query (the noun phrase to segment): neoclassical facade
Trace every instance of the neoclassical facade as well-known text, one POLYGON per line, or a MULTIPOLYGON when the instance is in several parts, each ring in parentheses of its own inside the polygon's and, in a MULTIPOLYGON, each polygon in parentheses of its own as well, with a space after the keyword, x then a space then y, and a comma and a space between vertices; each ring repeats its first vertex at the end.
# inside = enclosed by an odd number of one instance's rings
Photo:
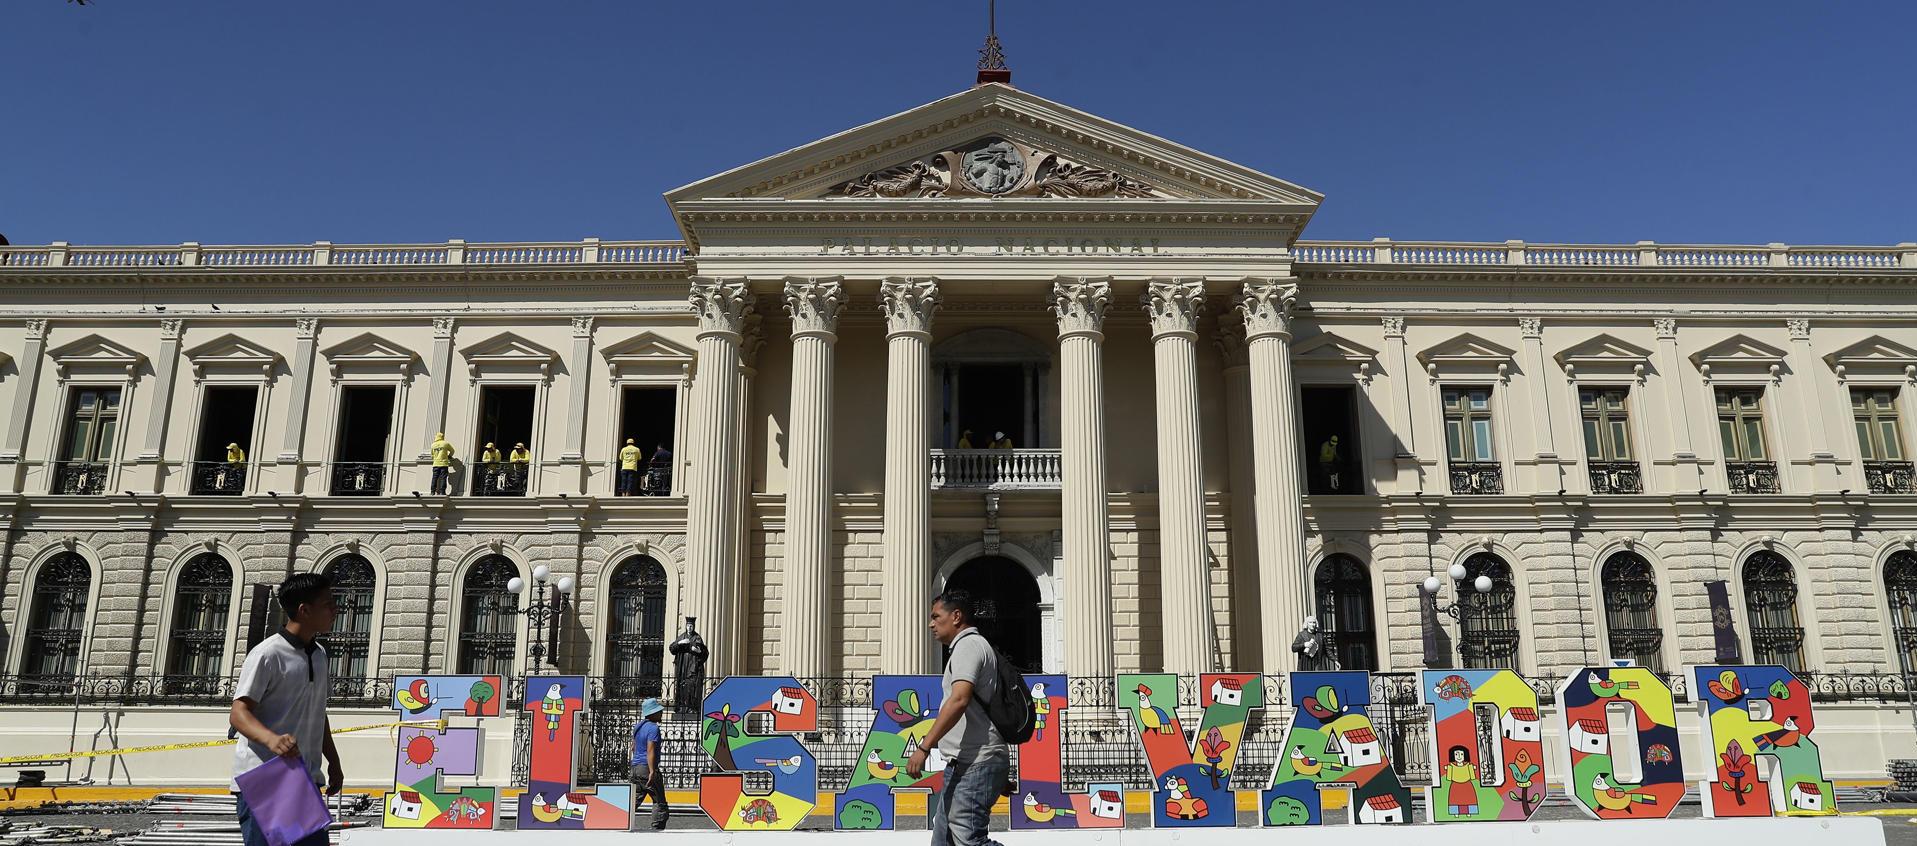
MULTIPOLYGON (((273 616, 270 587, 295 571, 331 572, 343 585, 334 674, 349 681, 416 672, 519 672, 552 663, 632 694, 672 671, 661 647, 689 616, 712 646, 712 672, 826 677, 935 671, 924 605, 942 587, 963 586, 986 598, 1002 650, 1034 669, 1097 677, 1121 671, 1290 670, 1300 621, 1315 615, 1344 667, 1507 666, 1542 677, 1625 658, 1671 673, 1724 655, 1890 686, 1917 661, 1917 504, 1910 459, 1917 372, 1917 243, 1877 248, 1304 241, 1321 194, 1000 84, 988 84, 668 192, 683 238, 669 242, 0 248, 0 496, 8 522, 0 554, 0 700, 58 700, 79 678, 138 691, 137 702, 212 700, 273 616), (556 632, 530 635, 507 583, 539 569, 576 585, 556 632), (429 448, 442 432, 457 457, 438 475, 429 448)), ((30 724, 31 706, 0 703, 0 720, 30 724)), ((29 735, 66 741, 65 713, 29 735)), ((154 716, 145 734, 188 731, 154 716)))

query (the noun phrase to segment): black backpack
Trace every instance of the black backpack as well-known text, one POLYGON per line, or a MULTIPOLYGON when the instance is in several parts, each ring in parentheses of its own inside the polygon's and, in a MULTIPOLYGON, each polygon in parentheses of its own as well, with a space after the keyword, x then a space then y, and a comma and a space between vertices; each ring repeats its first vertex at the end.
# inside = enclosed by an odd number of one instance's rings
MULTIPOLYGON (((1035 732, 1036 710, 1030 688, 1026 683, 1020 670, 992 646, 987 640, 988 648, 993 649, 997 673, 996 696, 979 704, 1005 743, 1013 745, 1022 744, 1030 739, 1035 732)), ((973 633, 983 639, 983 634, 973 633)))

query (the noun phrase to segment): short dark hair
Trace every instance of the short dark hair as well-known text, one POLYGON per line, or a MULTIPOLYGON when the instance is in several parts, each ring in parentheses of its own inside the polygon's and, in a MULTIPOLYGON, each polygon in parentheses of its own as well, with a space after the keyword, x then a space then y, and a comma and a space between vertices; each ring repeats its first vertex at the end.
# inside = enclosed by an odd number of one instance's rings
POLYGON ((312 602, 324 591, 329 590, 333 587, 332 580, 323 574, 315 573, 299 573, 288 578, 278 588, 278 601, 282 609, 289 618, 296 616, 301 605, 312 602))
POLYGON ((949 589, 934 597, 933 602, 939 604, 949 611, 955 611, 959 612, 964 622, 974 622, 976 617, 974 600, 970 592, 962 589, 949 589))

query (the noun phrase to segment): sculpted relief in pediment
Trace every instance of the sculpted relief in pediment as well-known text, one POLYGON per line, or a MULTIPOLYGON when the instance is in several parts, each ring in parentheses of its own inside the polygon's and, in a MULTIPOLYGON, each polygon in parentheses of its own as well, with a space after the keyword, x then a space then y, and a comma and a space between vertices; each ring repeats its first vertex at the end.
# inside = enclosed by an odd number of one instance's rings
POLYGON ((826 196, 855 198, 1018 197, 1073 198, 1110 197, 1135 198, 1162 196, 1155 187, 1109 169, 1072 161, 1059 154, 998 136, 990 136, 900 165, 875 171, 833 186, 826 196))

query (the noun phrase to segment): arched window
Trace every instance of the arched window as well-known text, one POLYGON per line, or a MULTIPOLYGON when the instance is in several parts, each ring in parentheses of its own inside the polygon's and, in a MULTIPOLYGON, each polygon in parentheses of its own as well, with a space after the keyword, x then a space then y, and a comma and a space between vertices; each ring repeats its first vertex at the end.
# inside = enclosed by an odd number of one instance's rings
POLYGON ((227 560, 214 552, 196 554, 181 570, 176 581, 167 675, 179 679, 217 677, 224 674, 223 663, 229 628, 229 611, 232 599, 233 571, 227 560))
POLYGON ((606 696, 617 699, 633 699, 660 695, 662 687, 666 622, 666 573, 660 563, 649 556, 637 555, 625 559, 613 571, 610 584, 610 604, 607 633, 606 696))
POLYGON ((504 556, 495 554, 483 557, 468 570, 462 588, 462 605, 458 667, 459 674, 508 674, 512 672, 516 652, 517 598, 507 590, 508 581, 519 576, 516 565, 504 556))
POLYGON ((1457 586, 1460 628, 1459 651, 1464 667, 1479 669, 1515 668, 1520 637, 1515 611, 1516 595, 1510 568, 1499 556, 1489 552, 1481 552, 1468 557, 1464 563, 1467 572, 1463 581, 1457 586), (1492 585, 1490 591, 1481 593, 1475 589, 1475 580, 1481 575, 1491 578, 1492 585))
POLYGON ((1804 632, 1797 613, 1797 586, 1792 564, 1780 554, 1760 549, 1749 556, 1743 565, 1743 588, 1752 648, 1752 664, 1779 664, 1795 672, 1804 670, 1803 653, 1804 632))
POLYGON ((1319 563, 1315 573, 1316 617, 1341 670, 1376 670, 1374 618, 1372 612, 1371 586, 1365 566, 1353 556, 1335 553, 1319 563))
POLYGON ((329 675, 335 681, 365 679, 370 673, 369 658, 371 622, 373 613, 376 578, 372 564, 364 556, 348 553, 335 558, 323 569, 323 574, 330 580, 338 611, 333 629, 323 640, 329 659, 329 675))
POLYGON ((1917 554, 1907 550, 1893 553, 1886 562, 1884 577, 1890 612, 1895 648, 1899 656, 1902 670, 1905 674, 1917 673, 1917 554))
POLYGON ((1611 659, 1630 659, 1655 673, 1664 673, 1661 646, 1663 633, 1657 615, 1658 589, 1654 570, 1646 559, 1634 553, 1620 551, 1610 556, 1603 565, 1600 576, 1604 612, 1611 659))
POLYGON ((56 555, 40 566, 32 588, 31 610, 26 630, 21 674, 24 682, 64 684, 77 674, 91 584, 91 568, 86 559, 75 553, 65 552, 56 555))

